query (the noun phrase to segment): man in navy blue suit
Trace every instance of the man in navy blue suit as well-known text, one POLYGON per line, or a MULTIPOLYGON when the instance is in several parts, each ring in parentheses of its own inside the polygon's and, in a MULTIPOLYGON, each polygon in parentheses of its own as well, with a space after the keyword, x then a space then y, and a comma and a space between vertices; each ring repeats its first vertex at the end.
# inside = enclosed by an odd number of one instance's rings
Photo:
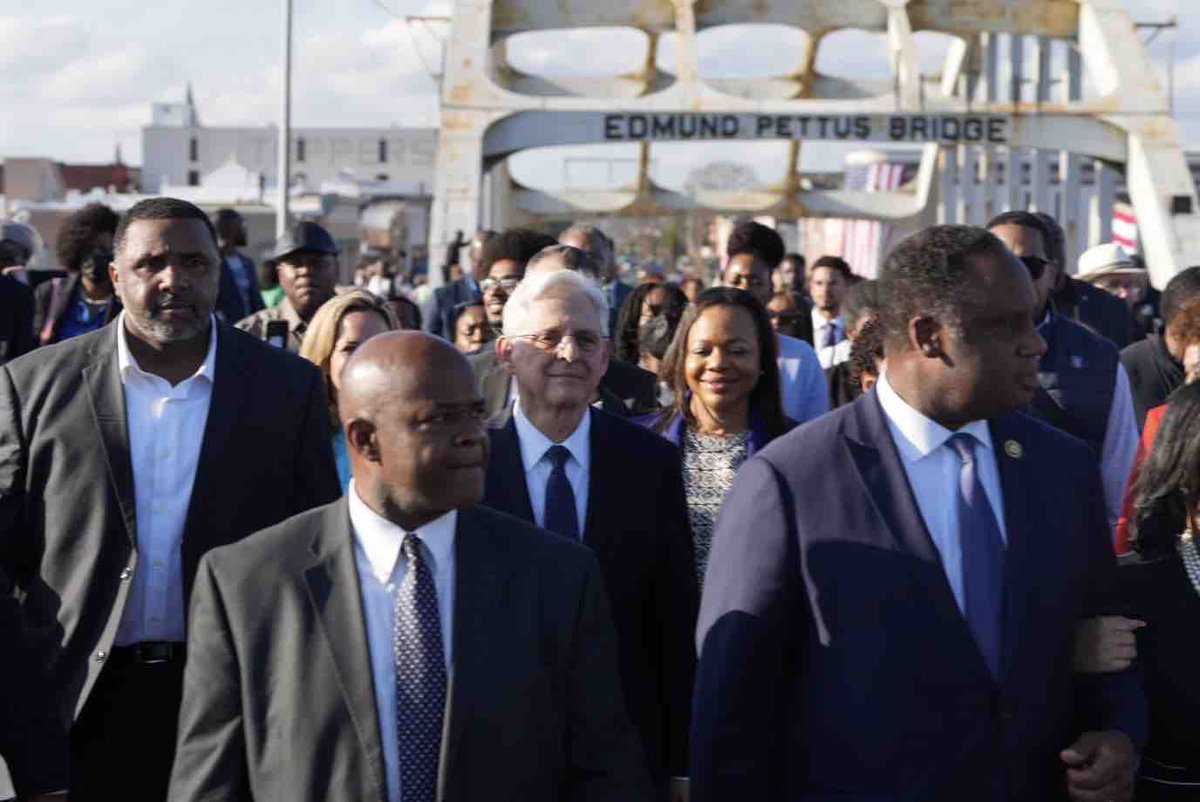
POLYGON ((744 465, 725 503, 707 573, 698 628, 700 651, 692 730, 692 800, 918 800, 925 802, 1080 800, 1130 800, 1137 745, 1144 736, 1144 698, 1130 673, 1074 675, 1071 649, 1078 620, 1107 611, 1113 562, 1096 464, 1086 444, 1020 413, 1038 387, 1038 360, 1046 348, 1034 325, 1035 294, 1028 273, 998 239, 980 229, 942 225, 904 240, 889 256, 879 281, 888 366, 872 393, 781 438, 744 465))

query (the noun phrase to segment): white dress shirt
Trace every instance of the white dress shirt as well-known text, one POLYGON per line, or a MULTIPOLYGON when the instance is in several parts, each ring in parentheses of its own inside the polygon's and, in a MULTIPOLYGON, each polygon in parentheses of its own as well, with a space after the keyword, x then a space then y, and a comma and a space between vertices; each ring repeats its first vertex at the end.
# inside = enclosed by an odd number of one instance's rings
POLYGON ((216 359, 216 322, 212 322, 207 356, 195 374, 172 387, 167 380, 142 370, 128 348, 124 312, 116 319, 118 369, 123 383, 135 498, 137 562, 115 641, 117 646, 156 641, 186 641, 183 593, 182 540, 211 401, 216 359))
POLYGON ((966 611, 962 567, 962 547, 957 501, 962 463, 957 454, 947 442, 954 434, 961 432, 973 435, 977 474, 997 521, 1002 537, 1007 541, 1002 489, 992 441, 987 421, 974 421, 955 431, 947 429, 911 407, 890 386, 885 373, 876 384, 877 395, 886 417, 891 436, 896 445, 919 510, 938 552, 950 586, 960 610, 966 611))
POLYGON ((838 347, 846 338, 845 324, 840 316, 828 320, 819 310, 814 307, 811 312, 814 347, 816 351, 822 368, 827 369, 841 361, 848 359, 848 346, 843 346, 839 352, 838 347), (824 345, 829 327, 833 328, 836 343, 833 347, 824 345))
MULTIPOLYGON (((408 563, 400 548, 406 531, 372 510, 360 499, 352 479, 347 498, 350 521, 354 537, 356 567, 359 577, 377 711, 384 757, 389 802, 401 802, 394 641, 394 623, 396 596, 407 574, 408 563)), ((451 511, 416 530, 435 585, 444 654, 448 673, 451 665, 454 610, 455 575, 454 546, 458 511, 451 511)))
POLYGON ((520 446, 526 482, 533 513, 538 526, 544 526, 545 517, 546 485, 553 468, 552 460, 545 453, 554 445, 563 445, 570 453, 570 458, 566 461, 565 470, 574 494, 580 537, 584 536, 590 476, 590 411, 584 414, 580 423, 572 434, 561 443, 555 443, 534 426, 524 414, 518 401, 514 408, 513 418, 520 446))

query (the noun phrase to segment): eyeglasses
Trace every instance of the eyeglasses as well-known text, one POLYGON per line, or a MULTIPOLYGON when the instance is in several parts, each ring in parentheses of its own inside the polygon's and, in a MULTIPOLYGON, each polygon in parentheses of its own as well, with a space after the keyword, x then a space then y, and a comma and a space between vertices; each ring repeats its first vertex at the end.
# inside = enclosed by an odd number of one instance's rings
POLYGON ((1025 265, 1029 272, 1032 280, 1036 281, 1041 278, 1050 262, 1048 260, 1035 256, 1023 256, 1019 258, 1025 265))
POLYGON ((784 311, 768 310, 768 314, 771 320, 790 322, 800 319, 800 313, 793 311, 784 311))
POLYGON ((520 279, 516 278, 494 279, 490 278, 486 278, 478 283, 483 293, 487 293, 498 287, 507 292, 511 292, 520 283, 520 279))
POLYGON ((546 331, 537 333, 522 335, 514 335, 511 339, 521 339, 529 342, 540 350, 551 352, 557 352, 568 339, 572 340, 579 351, 586 354, 594 353, 602 346, 606 339, 598 333, 588 331, 572 332, 546 331))

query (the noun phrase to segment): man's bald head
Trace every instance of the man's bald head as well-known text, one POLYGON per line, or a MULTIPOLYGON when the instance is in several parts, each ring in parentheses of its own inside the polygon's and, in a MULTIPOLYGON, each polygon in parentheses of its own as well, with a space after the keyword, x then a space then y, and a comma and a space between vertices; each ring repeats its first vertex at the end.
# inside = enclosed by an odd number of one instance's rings
POLYGON ((425 389, 421 384, 438 381, 447 374, 473 375, 470 364, 450 343, 441 338, 417 331, 397 331, 375 336, 358 348, 347 364, 342 377, 342 388, 339 400, 339 413, 344 424, 361 412, 371 410, 396 398, 420 396, 425 389))
POLYGON ((482 498, 488 443, 484 426, 484 406, 468 361, 448 342, 421 332, 399 331, 374 336, 357 350, 344 370, 338 404, 358 494, 372 509, 410 531, 454 509, 476 505, 482 498))

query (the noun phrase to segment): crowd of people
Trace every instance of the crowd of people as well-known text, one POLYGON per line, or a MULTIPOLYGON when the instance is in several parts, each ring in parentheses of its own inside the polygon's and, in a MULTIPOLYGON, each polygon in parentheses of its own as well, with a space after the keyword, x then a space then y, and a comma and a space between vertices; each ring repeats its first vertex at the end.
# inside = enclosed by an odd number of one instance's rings
POLYGON ((119 214, 92 204, 69 218, 55 243, 61 275, 26 269, 37 238, 19 222, 0 229, 0 749, 20 799, 518 801, 932 800, 1125 802, 1200 798, 1200 652, 1190 642, 1191 615, 1200 609, 1200 387, 1200 267, 1183 270, 1158 293, 1135 258, 1111 243, 1086 252, 1070 277, 1060 225, 1046 213, 1004 212, 982 228, 937 225, 898 241, 868 281, 837 255, 805 262, 773 228, 747 219, 733 226, 718 273, 622 280, 612 239, 596 225, 480 232, 449 249, 443 285, 420 298, 381 254, 365 253, 350 286, 339 286, 339 243, 316 221, 297 222, 256 265, 239 214, 156 197, 119 214))

